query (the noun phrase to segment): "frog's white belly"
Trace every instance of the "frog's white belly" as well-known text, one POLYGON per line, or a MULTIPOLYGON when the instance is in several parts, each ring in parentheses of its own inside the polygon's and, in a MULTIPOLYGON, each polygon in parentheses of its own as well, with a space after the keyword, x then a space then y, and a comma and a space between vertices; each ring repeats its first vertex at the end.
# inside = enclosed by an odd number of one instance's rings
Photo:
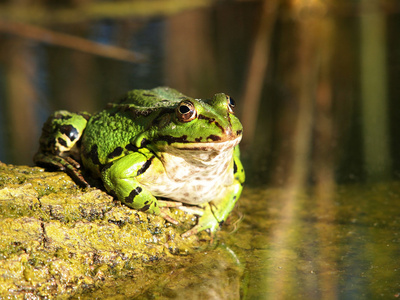
POLYGON ((234 179, 233 168, 233 147, 239 141, 231 141, 220 144, 218 149, 196 150, 187 149, 183 150, 170 146, 161 155, 160 160, 164 166, 165 172, 154 177, 147 182, 141 182, 154 196, 164 197, 185 203, 196 205, 212 201, 217 198, 223 193, 227 186, 231 185, 234 179))

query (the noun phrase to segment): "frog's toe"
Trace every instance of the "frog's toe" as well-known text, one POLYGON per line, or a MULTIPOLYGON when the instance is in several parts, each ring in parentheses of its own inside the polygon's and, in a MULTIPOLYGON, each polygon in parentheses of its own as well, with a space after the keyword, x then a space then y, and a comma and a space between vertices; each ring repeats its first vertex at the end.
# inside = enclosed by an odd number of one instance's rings
POLYGON ((76 184, 83 188, 87 188, 91 186, 90 185, 84 178, 75 168, 71 168, 67 167, 65 171, 73 180, 76 184))
POLYGON ((64 171, 65 169, 65 165, 64 161, 61 157, 50 154, 37 153, 34 157, 34 163, 38 166, 42 167, 55 169, 57 170, 64 171))
POLYGON ((204 209, 196 206, 184 206, 182 205, 177 208, 182 211, 187 213, 196 215, 201 216, 204 214, 204 209))
POLYGON ((63 158, 65 162, 72 166, 72 167, 76 169, 80 169, 81 168, 80 163, 79 163, 74 159, 71 157, 65 157, 63 158))
POLYGON ((178 225, 179 223, 178 221, 169 216, 165 209, 161 209, 160 216, 164 218, 167 221, 175 225, 178 225))
POLYGON ((158 199, 158 201, 159 207, 164 208, 169 208, 173 207, 178 208, 183 205, 181 202, 174 201, 162 200, 158 199))
POLYGON ((212 216, 203 215, 199 220, 198 224, 188 231, 182 234, 182 238, 183 236, 185 238, 198 233, 202 231, 207 230, 212 234, 219 229, 220 225, 218 221, 211 215, 212 216))
POLYGON ((192 235, 194 235, 201 231, 201 230, 197 228, 197 226, 193 227, 192 229, 187 231, 181 235, 184 238, 186 238, 192 235))

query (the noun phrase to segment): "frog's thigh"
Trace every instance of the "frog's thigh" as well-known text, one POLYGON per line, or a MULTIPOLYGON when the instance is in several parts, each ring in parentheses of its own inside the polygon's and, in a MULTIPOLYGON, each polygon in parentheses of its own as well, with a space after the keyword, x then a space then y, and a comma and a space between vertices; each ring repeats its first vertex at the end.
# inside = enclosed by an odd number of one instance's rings
POLYGON ((134 152, 110 163, 103 168, 102 173, 102 179, 105 186, 108 191, 116 195, 120 201, 133 208, 138 210, 147 211, 150 213, 159 214, 160 210, 157 200, 154 196, 137 181, 137 177, 144 172, 151 162, 152 156, 146 155, 139 152, 134 152))

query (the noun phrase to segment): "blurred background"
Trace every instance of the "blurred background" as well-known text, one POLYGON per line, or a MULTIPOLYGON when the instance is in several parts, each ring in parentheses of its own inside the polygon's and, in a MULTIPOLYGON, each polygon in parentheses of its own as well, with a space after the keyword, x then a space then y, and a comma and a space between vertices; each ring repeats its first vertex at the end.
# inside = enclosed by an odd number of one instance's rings
MULTIPOLYGON (((309 236, 303 232, 303 239, 320 241, 320 250, 317 254, 320 274, 328 274, 320 279, 307 279, 306 285, 295 280, 299 274, 293 271, 277 277, 264 266, 272 295, 287 296, 280 276, 294 275, 290 287, 297 286, 299 295, 318 298, 322 295, 332 299, 341 296, 351 299, 400 295, 398 263, 395 268, 392 262, 400 252, 398 233, 400 221, 398 182, 400 175, 400 141, 398 137, 400 112, 400 3, 395 0, 246 0, 229 1, 195 0, 112 1, 78 0, 21 0, 17 1, 0 1, 0 162, 32 165, 32 156, 36 152, 42 124, 53 111, 60 109, 95 112, 130 89, 145 88, 167 85, 195 98, 207 98, 218 92, 225 92, 237 101, 237 112, 244 126, 244 135, 241 145, 243 160, 247 177, 244 198, 265 205, 259 210, 268 212, 268 217, 275 220, 275 227, 250 228, 269 236, 268 259, 290 247, 292 239, 287 233, 303 226, 316 226, 316 234, 309 236), (341 225, 347 240, 338 242, 348 246, 356 253, 370 242, 374 245, 375 258, 387 257, 386 261, 379 263, 367 256, 361 258, 356 255, 343 263, 343 253, 354 253, 349 250, 325 249, 338 235, 337 230, 341 225), (283 209, 268 211, 276 202, 267 194, 251 198, 270 187, 284 188, 285 192, 278 197, 283 209), (295 213, 299 203, 297 192, 312 187, 309 203, 300 205, 303 218, 295 213), (385 236, 379 231, 368 238, 363 234, 377 224, 386 224, 383 228, 385 236), (365 239, 357 244, 348 244, 349 233, 359 232, 365 239), (376 264, 382 269, 390 266, 391 273, 364 273, 376 264), (381 278, 374 291, 364 292, 372 283, 364 278, 381 278), (361 228, 356 221, 380 210, 380 214, 365 220, 361 228), (376 250, 389 242, 392 246, 390 254, 376 250), (350 186, 356 190, 339 190, 338 186, 350 186), (303 214, 314 209, 312 218, 303 214), (371 199, 371 190, 377 192, 371 199), (339 260, 347 267, 340 267, 339 260)), ((255 210, 249 205, 249 215, 255 210)), ((265 291, 252 296, 260 297, 265 291)))
POLYGON ((308 1, 280 0, 258 1, 119 1, 115 2, 82 0, 56 1, 27 1, 1 1, 0 10, 0 160, 7 163, 31 164, 42 125, 49 114, 58 109, 95 112, 130 89, 168 85, 193 97, 206 98, 217 92, 226 92, 238 101, 237 114, 241 117, 245 130, 242 146, 252 183, 284 183, 295 175, 311 179, 349 181, 396 176, 400 175, 399 144, 396 135, 400 113, 398 78, 400 70, 399 5, 396 1, 371 0, 359 1, 308 1))
POLYGON ((251 183, 285 183, 296 175, 308 180, 338 180, 342 182, 400 176, 400 161, 397 155, 400 145, 396 136, 399 114, 399 88, 397 82, 400 70, 399 5, 396 1, 373 0, 357 1, 308 1, 304 0, 234 1, 91 1, 87 0, 51 1, 26 1, 0 1, 0 160, 7 163, 32 164, 32 156, 37 148, 41 127, 48 115, 58 109, 93 112, 102 109, 107 102, 114 100, 130 89, 168 85, 196 98, 208 97, 217 92, 226 92, 238 101, 237 114, 241 117, 245 130, 242 148, 251 183))

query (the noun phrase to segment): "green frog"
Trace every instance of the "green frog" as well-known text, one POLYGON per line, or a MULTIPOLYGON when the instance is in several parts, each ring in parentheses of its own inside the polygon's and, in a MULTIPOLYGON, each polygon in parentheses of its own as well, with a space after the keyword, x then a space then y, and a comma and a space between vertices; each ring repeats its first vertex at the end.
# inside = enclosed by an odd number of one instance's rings
POLYGON ((224 93, 215 94, 211 99, 196 99, 186 96, 174 89, 166 87, 159 87, 149 90, 131 90, 119 102, 107 104, 106 109, 93 115, 86 113, 73 113, 66 111, 56 111, 44 124, 38 153, 34 157, 35 164, 43 166, 51 166, 67 172, 82 186, 89 186, 79 171, 81 165, 95 177, 100 178, 106 190, 126 205, 134 209, 162 216, 173 224, 178 223, 168 215, 169 206, 176 206, 182 209, 186 207, 197 207, 196 213, 200 216, 196 226, 182 235, 186 237, 204 230, 214 233, 226 219, 240 196, 245 178, 238 145, 242 136, 242 125, 234 113, 235 101, 224 93))

